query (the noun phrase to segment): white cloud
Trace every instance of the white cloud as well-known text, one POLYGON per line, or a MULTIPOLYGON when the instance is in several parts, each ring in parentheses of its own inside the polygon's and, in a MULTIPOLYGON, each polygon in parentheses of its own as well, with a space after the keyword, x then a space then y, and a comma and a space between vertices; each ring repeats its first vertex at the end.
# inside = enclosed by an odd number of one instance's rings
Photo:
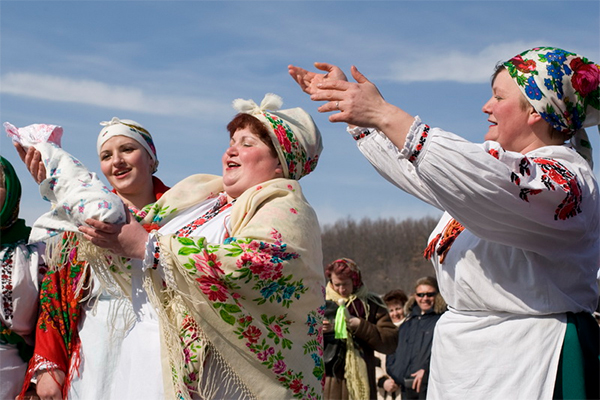
POLYGON ((438 50, 426 52, 420 51, 412 52, 413 57, 400 59, 390 64, 390 73, 384 78, 399 82, 418 82, 450 81, 462 83, 488 83, 496 63, 510 58, 524 50, 536 46, 532 43, 516 42, 488 46, 477 52, 467 52, 459 50, 449 50, 445 53, 438 50))
POLYGON ((228 106, 215 101, 209 101, 187 96, 180 96, 158 95, 147 93, 136 87, 112 85, 97 81, 85 79, 72 79, 59 76, 27 73, 7 73, 2 76, 0 83, 0 93, 52 101, 69 102, 116 109, 162 115, 199 117, 200 116, 212 116, 220 114, 228 106))

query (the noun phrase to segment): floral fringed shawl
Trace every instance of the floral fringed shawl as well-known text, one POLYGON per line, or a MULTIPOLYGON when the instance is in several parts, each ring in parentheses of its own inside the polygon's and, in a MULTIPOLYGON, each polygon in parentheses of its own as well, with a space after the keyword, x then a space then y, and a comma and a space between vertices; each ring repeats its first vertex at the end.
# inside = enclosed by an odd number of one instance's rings
MULTIPOLYGON (((320 231, 316 215, 305 199, 297 180, 275 179, 247 190, 235 202, 231 210, 231 233, 225 243, 206 243, 203 237, 184 238, 171 235, 159 235, 159 261, 163 269, 150 269, 145 286, 151 300, 159 310, 164 341, 163 356, 168 358, 168 371, 173 371, 172 381, 164 383, 172 388, 171 398, 189 398, 189 391, 198 392, 202 398, 212 398, 231 382, 241 391, 243 398, 268 399, 321 399, 324 379, 324 366, 322 358, 322 317, 324 305, 324 283, 320 231), (224 373, 217 375, 207 370, 216 365, 224 373), (190 368, 198 369, 190 374, 190 368)), ((163 207, 181 211, 218 194, 221 189, 221 178, 207 181, 206 175, 189 177, 171 189, 156 205, 155 212, 173 216, 163 212, 163 207)))

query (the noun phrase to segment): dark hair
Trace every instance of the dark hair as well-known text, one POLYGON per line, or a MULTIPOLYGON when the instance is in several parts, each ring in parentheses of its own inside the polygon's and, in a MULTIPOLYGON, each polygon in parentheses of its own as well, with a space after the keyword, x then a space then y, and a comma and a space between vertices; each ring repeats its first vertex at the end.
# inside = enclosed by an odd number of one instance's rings
POLYGON ((231 138, 237 130, 247 128, 254 134, 258 136, 260 140, 268 146, 273 157, 279 158, 270 136, 268 129, 262 122, 252 115, 244 113, 239 113, 231 120, 227 126, 227 129, 231 138))
POLYGON ((418 279, 415 284, 415 290, 418 286, 423 285, 427 285, 433 287, 439 294, 439 289, 436 277, 428 276, 427 277, 423 277, 418 279))
POLYGON ((388 292, 384 295, 382 299, 386 304, 393 303, 398 303, 402 305, 403 305, 408 301, 408 297, 404 291, 397 289, 395 289, 388 292))
POLYGON ((354 261, 346 258, 342 258, 334 261, 326 267, 325 272, 327 279, 330 280, 333 273, 334 273, 340 277, 353 280, 352 281, 353 286, 354 292, 363 285, 361 273, 358 267, 354 261))

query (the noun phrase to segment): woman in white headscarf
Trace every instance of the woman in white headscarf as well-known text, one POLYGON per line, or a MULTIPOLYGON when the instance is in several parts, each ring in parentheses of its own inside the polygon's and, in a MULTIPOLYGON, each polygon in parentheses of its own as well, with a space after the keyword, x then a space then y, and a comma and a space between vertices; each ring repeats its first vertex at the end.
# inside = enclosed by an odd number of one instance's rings
POLYGON ((348 122, 360 150, 385 178, 402 189, 445 212, 433 233, 426 254, 436 269, 441 293, 450 307, 435 327, 428 397, 436 399, 495 398, 598 398, 598 327, 591 315, 597 304, 600 239, 598 186, 591 167, 591 150, 583 128, 597 125, 600 119, 600 67, 582 56, 558 48, 542 47, 528 50, 500 65, 493 77, 491 99, 482 107, 490 125, 483 144, 471 143, 456 135, 428 125, 385 101, 375 86, 353 67, 351 72, 358 83, 349 83, 339 68, 328 64, 316 64, 328 75, 312 73, 290 65, 290 73, 314 101, 328 100, 319 111, 341 111, 330 116, 331 122, 348 122))
POLYGON ((304 197, 298 180, 315 169, 322 148, 320 133, 309 114, 299 108, 279 110, 282 102, 277 95, 268 94, 260 105, 248 100, 235 100, 234 105, 239 112, 229 124, 229 146, 222 157, 223 177, 208 175, 194 175, 177 184, 159 200, 147 218, 161 228, 148 233, 139 224, 111 225, 92 220, 86 221, 92 226, 79 228, 92 243, 133 259, 144 259, 145 288, 152 303, 159 312, 162 330, 165 398, 286 399, 290 398, 321 399, 323 374, 321 322, 324 303, 324 283, 319 225, 314 211, 304 197))

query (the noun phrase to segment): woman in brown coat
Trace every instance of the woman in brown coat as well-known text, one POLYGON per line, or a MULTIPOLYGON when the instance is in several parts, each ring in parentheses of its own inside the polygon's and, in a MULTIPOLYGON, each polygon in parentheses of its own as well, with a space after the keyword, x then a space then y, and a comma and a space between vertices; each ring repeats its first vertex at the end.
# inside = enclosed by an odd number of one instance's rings
POLYGON ((375 375, 376 360, 374 351, 386 354, 393 353, 397 345, 397 329, 391 320, 386 306, 378 296, 369 292, 362 281, 360 270, 354 261, 345 258, 336 260, 327 266, 326 273, 328 280, 326 291, 327 307, 323 326, 325 348, 326 378, 324 399, 360 400, 377 398, 375 375))

